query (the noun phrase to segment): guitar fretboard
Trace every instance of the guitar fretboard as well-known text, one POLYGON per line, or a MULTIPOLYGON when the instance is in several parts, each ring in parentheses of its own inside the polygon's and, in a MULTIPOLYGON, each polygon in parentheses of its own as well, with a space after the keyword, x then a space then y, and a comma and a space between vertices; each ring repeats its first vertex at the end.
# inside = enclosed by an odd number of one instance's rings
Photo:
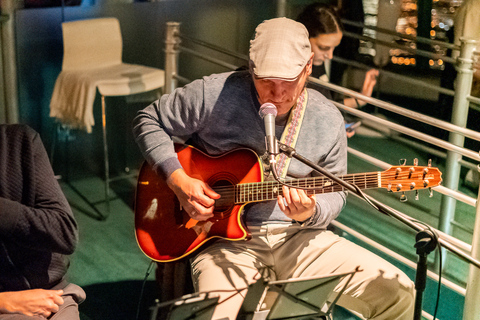
MULTIPOLYGON (((264 182, 248 183, 235 185, 235 203, 258 202, 262 201, 275 200, 278 195, 282 195, 282 185, 276 181, 268 181, 264 182)), ((345 188, 331 179, 324 177, 309 177, 311 178, 292 179, 288 179, 283 182, 294 187, 306 190, 307 194, 311 194, 326 193, 344 191, 345 188)), ((349 183, 354 184, 361 189, 376 188, 381 187, 381 172, 377 172, 373 173, 350 174, 338 177, 349 183)))

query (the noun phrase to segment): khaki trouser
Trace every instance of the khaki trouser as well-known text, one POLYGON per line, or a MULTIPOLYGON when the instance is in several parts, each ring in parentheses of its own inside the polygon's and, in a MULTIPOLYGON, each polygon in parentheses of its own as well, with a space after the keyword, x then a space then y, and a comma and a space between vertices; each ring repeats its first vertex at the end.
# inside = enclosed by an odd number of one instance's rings
MULTIPOLYGON (((271 280, 285 280, 291 278, 310 277, 354 271, 358 265, 363 271, 356 273, 337 304, 342 306, 368 319, 413 319, 414 303, 414 284, 402 271, 369 251, 329 231, 304 228, 296 225, 270 224, 262 227, 249 227, 253 238, 248 241, 234 241, 220 240, 209 246, 192 259, 192 272, 195 289, 200 292, 217 292, 220 297, 213 319, 235 319, 245 296, 247 286, 259 278, 259 271, 271 280)), ((335 289, 343 288, 345 279, 335 289)))
MULTIPOLYGON (((65 282, 67 281, 62 281, 61 283, 50 289, 53 290, 63 290, 64 292, 62 296, 64 303, 60 305, 59 310, 51 315, 48 319, 51 320, 79 320, 80 316, 78 308, 78 305, 84 301, 86 297, 84 290, 76 284, 65 282)), ((45 320, 46 318, 42 316, 27 316, 23 314, 0 314, 0 320, 45 320)))

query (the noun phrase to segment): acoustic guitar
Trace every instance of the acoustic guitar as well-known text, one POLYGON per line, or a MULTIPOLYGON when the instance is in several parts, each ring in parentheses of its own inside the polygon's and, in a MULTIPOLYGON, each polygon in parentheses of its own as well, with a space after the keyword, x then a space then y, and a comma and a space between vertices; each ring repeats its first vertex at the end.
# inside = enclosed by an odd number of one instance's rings
MULTIPOLYGON (((176 151, 180 162, 188 175, 206 182, 210 186, 222 197, 215 202, 214 216, 206 221, 195 221, 182 208, 176 196, 163 179, 155 173, 145 161, 141 167, 138 178, 135 203, 135 233, 139 247, 149 258, 158 262, 168 262, 180 259, 189 255, 211 239, 218 238, 234 241, 249 239, 249 233, 241 218, 244 206, 248 203, 275 200, 282 194, 282 186, 276 181, 263 181, 263 171, 261 163, 256 153, 248 149, 238 149, 217 157, 211 157, 192 147, 176 145, 176 151)), ((441 183, 441 174, 437 168, 416 166, 394 166, 383 172, 349 174, 339 177, 348 182, 356 185, 361 189, 384 188, 394 192, 415 190, 434 187, 441 183)), ((308 194, 335 192, 345 190, 342 186, 324 176, 295 179, 289 179, 288 183, 299 188, 314 188, 307 191, 308 194)))

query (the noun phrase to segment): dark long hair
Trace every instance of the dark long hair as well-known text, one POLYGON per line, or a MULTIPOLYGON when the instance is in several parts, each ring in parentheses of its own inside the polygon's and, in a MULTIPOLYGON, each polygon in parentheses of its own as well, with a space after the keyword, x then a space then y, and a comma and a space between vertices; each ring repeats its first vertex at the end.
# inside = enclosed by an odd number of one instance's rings
POLYGON ((335 6, 328 5, 321 3, 312 3, 306 7, 299 15, 296 20, 301 23, 305 25, 309 33, 309 38, 314 38, 321 34, 328 34, 340 32, 344 32, 343 26, 341 22, 340 17, 335 6))

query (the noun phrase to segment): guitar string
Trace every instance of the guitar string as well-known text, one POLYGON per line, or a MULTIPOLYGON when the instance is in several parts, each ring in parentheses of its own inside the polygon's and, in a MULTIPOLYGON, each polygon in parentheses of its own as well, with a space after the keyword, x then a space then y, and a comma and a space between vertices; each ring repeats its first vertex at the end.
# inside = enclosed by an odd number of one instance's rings
MULTIPOLYGON (((325 182, 337 184, 334 181, 326 177, 309 177, 311 178, 289 179, 285 180, 286 182, 300 186, 306 183, 317 185, 315 184, 320 182, 319 187, 324 186, 325 182)), ((377 186, 379 179, 377 174, 370 174, 370 176, 361 177, 357 175, 355 176, 340 176, 341 179, 354 181, 357 180, 359 184, 369 183, 374 182, 377 186)), ((383 180, 389 180, 389 178, 394 180, 394 182, 403 182, 402 179, 413 180, 411 181, 418 180, 422 181, 426 180, 430 181, 431 179, 412 178, 410 174, 392 174, 389 176, 382 173, 381 178, 383 180)), ((260 182, 250 182, 237 184, 240 186, 247 186, 249 185, 254 186, 259 185, 257 186, 267 185, 278 184, 278 181, 264 181, 260 182)), ((222 189, 221 185, 215 189, 222 189)), ((327 188, 333 185, 326 185, 327 188)), ((387 184, 387 182, 383 181, 383 184, 387 184)), ((228 188, 231 186, 224 186, 223 187, 228 188)))
MULTIPOLYGON (((262 182, 243 183, 236 186, 226 186, 214 188, 217 192, 222 193, 225 197, 238 195, 242 199, 246 199, 247 197, 249 201, 251 196, 256 196, 256 199, 269 199, 268 195, 277 195, 281 193, 281 190, 277 181, 268 181, 262 182)), ((383 179, 393 178, 397 180, 396 183, 392 184, 393 190, 406 176, 410 180, 418 180, 425 181, 421 179, 412 179, 412 176, 416 173, 405 172, 393 173, 387 174, 379 172, 371 173, 359 174, 352 174, 339 177, 347 180, 349 179, 353 181, 358 180, 356 184, 362 186, 365 188, 378 187, 378 175, 380 173, 383 179)), ((309 187, 315 188, 316 192, 321 193, 324 191, 343 191, 345 188, 327 177, 310 177, 308 178, 286 180, 300 188, 307 183, 311 183, 309 187), (334 183, 329 185, 325 186, 325 182, 334 183), (315 184, 320 181, 322 184, 318 186, 315 184), (311 182, 313 181, 314 186, 312 187, 311 182)), ((413 188, 405 190, 404 191, 419 189, 419 187, 415 186, 413 188)), ((389 185, 383 181, 382 185, 389 185)), ((422 186, 422 188, 426 188, 429 186, 422 186)), ((401 189, 395 191, 402 191, 401 189)), ((417 174, 419 173, 417 169, 417 174)), ((421 174, 423 175, 423 170, 421 174)))
MULTIPOLYGON (((285 180, 285 181, 299 186, 303 184, 308 183, 312 184, 320 183, 319 186, 323 186, 325 182, 337 183, 330 179, 321 177, 319 178, 313 178, 291 179, 285 180)), ((368 182, 366 183, 375 182, 376 185, 379 180, 377 175, 373 177, 364 177, 366 178, 357 177, 348 179, 352 181, 358 180, 358 183, 368 182)), ((411 180, 412 181, 418 180, 422 181, 426 180, 430 181, 431 179, 412 178, 407 176, 403 177, 402 175, 392 175, 391 178, 395 182, 405 182, 401 179, 411 180)), ((262 182, 255 182, 241 183, 237 185, 262 185, 279 184, 275 181, 264 181, 262 182)), ((388 180, 389 177, 384 175, 381 180, 388 180)), ((386 184, 388 182, 383 181, 383 184, 386 184)), ((344 181, 345 179, 350 177, 343 177, 344 181)))

